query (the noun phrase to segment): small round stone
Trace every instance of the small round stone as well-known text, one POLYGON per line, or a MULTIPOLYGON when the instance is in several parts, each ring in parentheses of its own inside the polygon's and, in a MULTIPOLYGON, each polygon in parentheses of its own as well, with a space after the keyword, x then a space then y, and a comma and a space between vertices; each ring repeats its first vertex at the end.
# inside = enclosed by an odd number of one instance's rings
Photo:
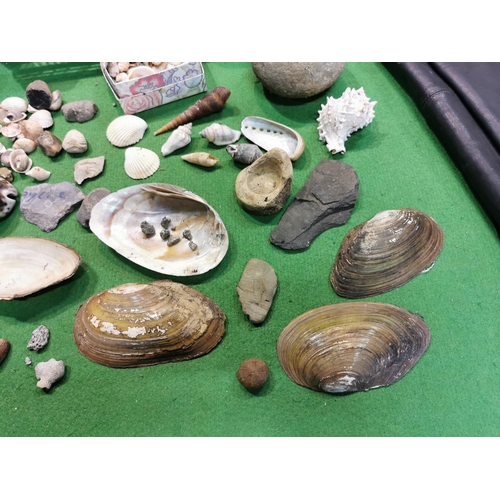
POLYGON ((269 375, 269 370, 267 364, 262 360, 258 358, 251 358, 244 361, 240 366, 237 373, 237 377, 241 384, 249 391, 256 391, 262 388, 265 384, 269 375))
POLYGON ((10 344, 8 340, 1 337, 0 342, 0 364, 3 362, 7 355, 10 349, 10 344))

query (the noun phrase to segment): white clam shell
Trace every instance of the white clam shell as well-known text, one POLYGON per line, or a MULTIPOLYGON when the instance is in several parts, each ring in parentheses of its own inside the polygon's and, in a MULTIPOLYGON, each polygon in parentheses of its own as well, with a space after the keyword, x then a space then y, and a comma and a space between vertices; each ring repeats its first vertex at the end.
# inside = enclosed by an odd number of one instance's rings
POLYGON ((42 110, 38 110, 30 116, 29 120, 38 123, 44 130, 49 128, 54 124, 52 115, 50 111, 45 109, 40 109, 42 110))
POLYGON ((0 130, 1 134, 5 137, 13 141, 21 134, 21 126, 19 123, 13 122, 7 125, 3 126, 0 130))
POLYGON ((16 149, 11 152, 9 159, 10 166, 13 170, 19 173, 25 173, 29 171, 31 167, 33 162, 25 152, 24 150, 20 149, 16 149))
POLYGON ((187 123, 189 124, 182 125, 176 128, 171 134, 161 149, 162 155, 166 156, 179 149, 188 145, 191 141, 192 123, 187 123))
POLYGON ((28 107, 28 103, 26 100, 19 97, 8 97, 1 102, 0 105, 1 108, 6 111, 5 117, 9 121, 13 122, 17 121, 26 117, 26 112, 28 107))
POLYGON ((50 176, 51 174, 52 173, 38 166, 36 166, 31 168, 27 173, 26 171, 26 175, 33 178, 38 181, 43 181, 47 180, 50 176))
POLYGON ((318 119, 319 125, 317 128, 319 132, 319 139, 327 145, 327 149, 333 154, 340 153, 345 153, 345 141, 350 137, 352 133, 362 128, 371 123, 375 115, 373 109, 377 101, 370 102, 364 91, 363 86, 359 89, 347 88, 339 99, 335 99, 332 97, 327 97, 327 105, 322 104, 318 119))
POLYGON ((160 163, 160 158, 156 153, 146 148, 134 147, 130 147, 125 150, 125 161, 124 165, 125 171, 132 179, 144 179, 150 176, 158 170, 160 163))
POLYGON ((212 143, 219 146, 229 145, 234 143, 239 140, 241 136, 241 132, 237 130, 231 128, 226 125, 219 123, 214 123, 201 131, 199 135, 207 140, 212 143))
POLYGON ((293 129, 280 123, 263 118, 254 116, 250 116, 245 118, 242 122, 241 127, 242 132, 245 137, 252 142, 267 151, 276 147, 285 151, 289 156, 292 161, 298 160, 305 148, 305 143, 301 135, 293 129))
POLYGON ((141 140, 148 126, 146 122, 141 118, 134 115, 123 115, 113 120, 109 125, 106 132, 106 136, 112 144, 118 147, 126 147, 134 144, 141 140))
POLYGON ((28 154, 32 152, 36 149, 37 145, 37 143, 31 139, 22 137, 23 138, 18 138, 13 144, 12 149, 21 149, 26 153, 28 154))
POLYGON ((152 75, 156 73, 155 69, 152 68, 148 66, 146 66, 140 65, 142 66, 138 66, 131 68, 127 71, 128 79, 130 80, 143 77, 152 75))
POLYGON ((69 153, 73 153, 78 154, 86 152, 88 148, 88 144, 86 139, 84 135, 79 130, 73 129, 68 131, 62 142, 62 146, 65 151, 69 153))
POLYGON ((10 154, 15 150, 11 148, 7 148, 9 149, 5 149, 1 152, 0 159, 0 163, 5 167, 10 167, 10 154))
POLYGON ((166 275, 183 276, 202 274, 217 266, 223 260, 228 248, 228 236, 225 226, 217 212, 201 197, 180 187, 168 184, 153 183, 135 185, 120 190, 105 197, 93 208, 89 225, 92 232, 102 241, 124 257, 143 267, 166 275), (171 221, 171 227, 175 227, 175 233, 181 236, 184 230, 189 229, 197 247, 194 251, 189 247, 190 240, 181 237, 179 243, 170 247, 159 235, 162 228, 160 223, 163 217, 168 217, 171 221), (156 228, 156 235, 147 238, 141 231, 141 224, 144 220, 156 228))
POLYGON ((55 90, 51 95, 52 98, 50 108, 48 108, 52 111, 59 111, 62 106, 62 98, 61 94, 59 90, 55 90))
POLYGON ((28 295, 69 278, 75 273, 81 262, 79 254, 72 249, 60 243, 46 238, 24 237, 6 237, 0 239, 0 254, 2 258, 0 262, 0 300, 10 300, 28 295))

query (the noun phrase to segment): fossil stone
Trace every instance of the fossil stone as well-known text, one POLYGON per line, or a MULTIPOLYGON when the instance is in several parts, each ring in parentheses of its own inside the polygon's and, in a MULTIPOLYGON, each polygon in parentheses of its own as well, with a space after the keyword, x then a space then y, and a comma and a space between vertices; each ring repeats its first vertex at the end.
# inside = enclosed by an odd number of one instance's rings
POLYGON ((252 62, 252 69, 263 85, 269 91, 284 98, 307 98, 318 94, 328 89, 340 76, 345 66, 345 62, 252 62))
POLYGON ((50 157, 54 157, 60 154, 62 150, 62 141, 50 132, 45 129, 38 137, 36 141, 42 151, 45 155, 50 157))
POLYGON ((76 183, 80 185, 84 180, 96 177, 103 171, 105 162, 105 156, 101 156, 93 158, 86 158, 77 162, 74 167, 74 178, 76 183))
POLYGON ((271 306, 277 287, 277 277, 273 268, 266 262, 252 257, 248 262, 244 270, 241 278, 237 286, 237 290, 244 314, 247 314, 251 322, 257 324, 262 323, 265 319, 271 306))
POLYGON ((48 361, 39 363, 35 367, 35 374, 39 381, 36 385, 40 388, 46 389, 50 389, 52 385, 62 378, 65 372, 65 365, 63 361, 57 361, 53 358, 48 361))
POLYGON ((27 221, 38 226, 42 231, 49 232, 56 228, 60 220, 73 211, 78 203, 82 201, 85 197, 84 193, 72 183, 66 181, 64 182, 55 184, 45 183, 27 187, 22 194, 20 208, 23 215, 27 221))
POLYGON ((52 93, 49 87, 44 81, 40 80, 35 80, 28 85, 26 89, 26 95, 29 105, 37 110, 44 109, 48 110, 50 108, 52 100, 52 93))
POLYGON ((44 348, 47 344, 49 339, 49 331, 47 327, 43 325, 38 326, 32 333, 30 340, 27 346, 29 350, 37 351, 37 352, 44 348))
POLYGON ((11 170, 9 168, 5 167, 1 167, 0 170, 0 179, 3 179, 11 183, 13 180, 13 174, 11 170))
POLYGON ((64 104, 61 108, 61 110, 65 118, 69 122, 77 122, 82 123, 91 120, 95 115, 98 111, 98 107, 93 101, 87 100, 82 100, 64 104))
POLYGON ((314 239, 325 230, 342 225, 347 221, 355 205, 358 195, 359 180, 355 170, 349 165, 335 160, 323 159, 313 170, 305 184, 289 206, 275 229, 270 236, 271 243, 281 248, 295 250, 307 248, 314 239))
POLYGON ((257 391, 263 387, 267 381, 269 374, 269 369, 266 363, 262 360, 258 358, 251 358, 244 361, 240 366, 237 373, 237 377, 240 382, 248 391, 252 392, 257 391))
POLYGON ((85 228, 89 228, 89 224, 91 212, 93 207, 102 199, 109 194, 111 194, 110 190, 106 188, 96 188, 87 195, 83 201, 78 211, 77 216, 77 221, 85 228))
POLYGON ((8 353, 10 349, 10 342, 6 339, 1 337, 0 342, 0 365, 1 365, 7 356, 8 353))

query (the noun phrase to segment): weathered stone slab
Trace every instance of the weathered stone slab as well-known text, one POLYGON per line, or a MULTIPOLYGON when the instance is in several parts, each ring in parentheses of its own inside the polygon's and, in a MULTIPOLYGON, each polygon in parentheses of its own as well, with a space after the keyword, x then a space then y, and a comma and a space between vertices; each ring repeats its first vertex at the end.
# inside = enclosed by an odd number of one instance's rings
POLYGON ((318 235, 328 229, 342 225, 347 221, 355 205, 358 195, 359 179, 352 166, 335 160, 323 159, 313 170, 305 184, 289 206, 275 229, 270 236, 271 243, 284 249, 297 250, 307 248, 318 235))
POLYGON ((77 214, 77 221, 85 228, 89 228, 89 224, 92 208, 102 199, 111 193, 110 189, 104 188, 96 188, 89 193, 85 198, 82 203, 77 214))

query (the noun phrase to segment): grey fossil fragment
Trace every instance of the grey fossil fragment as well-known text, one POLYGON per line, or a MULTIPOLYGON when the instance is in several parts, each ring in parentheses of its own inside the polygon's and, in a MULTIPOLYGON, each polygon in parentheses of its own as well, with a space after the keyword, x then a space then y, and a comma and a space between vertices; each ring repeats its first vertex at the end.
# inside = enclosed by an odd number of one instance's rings
POLYGON ((91 120, 95 115, 98 111, 98 107, 93 101, 87 100, 83 100, 79 101, 76 101, 65 104, 60 108, 65 118, 69 122, 77 122, 82 123, 91 120))
POLYGON ((35 329, 32 333, 30 340, 27 346, 29 350, 37 351, 37 352, 44 348, 47 344, 49 339, 50 334, 48 329, 45 325, 41 325, 35 329))
POLYGON ((39 363, 35 367, 35 374, 38 380, 37 386, 44 389, 50 389, 54 383, 55 383, 63 377, 65 372, 65 365, 63 361, 57 361, 53 358, 48 361, 39 363))
POLYGON ((92 208, 102 199, 111 193, 110 189, 104 188, 96 188, 89 193, 85 198, 82 203, 78 211, 77 216, 77 221, 85 228, 89 229, 89 223, 91 215, 92 208))

